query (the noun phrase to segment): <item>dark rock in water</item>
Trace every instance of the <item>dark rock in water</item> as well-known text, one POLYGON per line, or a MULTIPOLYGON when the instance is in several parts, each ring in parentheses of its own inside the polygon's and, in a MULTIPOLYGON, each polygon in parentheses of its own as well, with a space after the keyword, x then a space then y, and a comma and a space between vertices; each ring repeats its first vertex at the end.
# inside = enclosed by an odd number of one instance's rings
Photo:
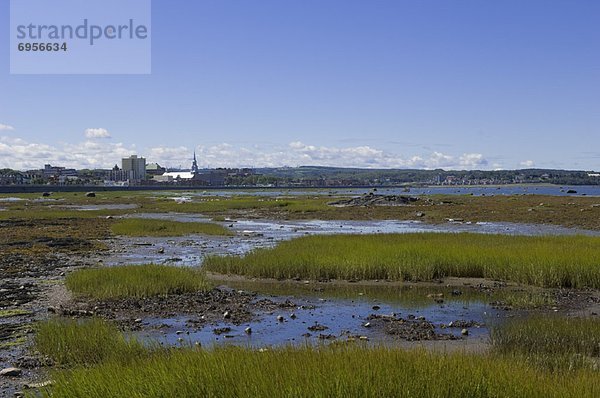
POLYGON ((224 328, 219 328, 213 329, 213 333, 216 335, 220 335, 225 333, 229 333, 232 329, 229 327, 222 327, 224 328))
POLYGON ((49 192, 43 192, 42 195, 44 197, 48 197, 52 194, 49 192))
POLYGON ((570 189, 566 191, 566 193, 571 194, 576 194, 577 192, 577 191, 573 189, 570 189))
POLYGON ((371 308, 376 311, 379 310, 380 310, 380 306, 379 305, 375 305, 371 308))
POLYGON ((308 330, 315 332, 316 331, 323 331, 328 329, 328 327, 324 325, 321 325, 317 323, 316 323, 312 326, 308 327, 308 330))
POLYGON ((89 197, 96 197, 96 196, 95 192, 89 192, 84 196, 89 197))

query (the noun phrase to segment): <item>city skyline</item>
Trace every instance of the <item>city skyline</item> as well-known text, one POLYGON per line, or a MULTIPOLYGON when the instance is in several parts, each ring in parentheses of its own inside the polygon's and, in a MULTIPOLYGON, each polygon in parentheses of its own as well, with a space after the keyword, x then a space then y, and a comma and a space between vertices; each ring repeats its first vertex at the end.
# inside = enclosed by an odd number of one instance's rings
MULTIPOLYGON (((593 1, 426 2, 382 1, 375 4, 362 1, 252 2, 194 2, 154 0, 152 4, 152 75, 27 76, 9 74, 9 41, 5 31, 0 38, 0 168, 33 169, 47 163, 76 168, 110 168, 121 158, 136 154, 167 167, 187 166, 195 150, 200 167, 272 167, 309 165, 376 168, 513 169, 536 167, 581 170, 600 170, 600 150, 595 148, 600 132, 600 31, 597 27, 600 4, 593 1)), ((0 4, 0 24, 9 24, 9 1, 0 4)))

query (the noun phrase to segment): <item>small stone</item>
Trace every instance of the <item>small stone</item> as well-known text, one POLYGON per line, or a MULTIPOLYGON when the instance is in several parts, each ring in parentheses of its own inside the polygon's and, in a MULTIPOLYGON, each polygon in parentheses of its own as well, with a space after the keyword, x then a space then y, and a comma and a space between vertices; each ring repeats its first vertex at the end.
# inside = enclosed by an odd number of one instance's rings
POLYGON ((366 336, 361 336, 360 335, 359 340, 363 341, 367 341, 370 339, 366 336))
POLYGON ((292 313, 290 316, 291 319, 296 319, 297 317, 295 313, 292 313))
POLYGON ((113 216, 109 216, 111 215, 107 216, 106 215, 106 219, 113 219, 113 216))
POLYGON ((244 331, 245 331, 245 333, 249 335, 250 333, 251 335, 252 331, 251 327, 246 327, 244 331))
POLYGON ((282 322, 284 321, 284 317, 282 315, 278 315, 277 317, 277 321, 282 322))
POLYGON ((133 321, 136 323, 141 323, 142 321, 142 319, 140 318, 138 318, 133 321))
POLYGON ((184 333, 183 331, 179 330, 177 332, 176 330, 176 335, 180 335, 184 333))
POLYGON ((223 316, 225 319, 229 319, 231 316, 230 312, 229 311, 225 311, 223 315, 223 316))
POLYGON ((462 329, 461 333, 464 337, 465 336, 469 335, 469 331, 466 329, 462 329))
POLYGON ((371 307, 373 308, 372 309, 376 311, 380 310, 381 307, 379 305, 375 305, 371 307))
POLYGON ((181 343, 182 341, 183 343, 184 339, 180 337, 180 338, 177 339, 177 341, 181 343))
POLYGON ((13 377, 17 377, 21 375, 22 371, 21 369, 13 367, 9 367, 9 368, 2 369, 0 372, 0 376, 13 377))
POLYGON ((370 322, 365 322, 367 323, 363 324, 364 327, 369 328, 371 326, 370 322))
POLYGON ((158 253, 160 254, 164 254, 165 251, 164 248, 163 249, 162 247, 158 249, 158 253))

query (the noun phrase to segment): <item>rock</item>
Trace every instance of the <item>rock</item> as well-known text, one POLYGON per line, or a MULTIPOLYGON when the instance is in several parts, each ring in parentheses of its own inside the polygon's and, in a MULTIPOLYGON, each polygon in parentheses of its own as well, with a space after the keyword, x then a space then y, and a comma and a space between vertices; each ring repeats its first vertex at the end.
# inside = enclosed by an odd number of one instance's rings
POLYGON ((136 323, 141 323, 142 321, 142 319, 140 318, 138 318, 133 321, 136 323))
POLYGON ((160 254, 164 254, 165 251, 164 248, 160 247, 162 248, 159 248, 157 252, 160 254))
POLYGON ((361 336, 360 335, 359 340, 363 341, 367 341, 370 339, 366 336, 361 336))
POLYGON ((291 319, 296 319, 297 317, 295 313, 292 313, 290 316, 291 319))
POLYGON ((328 329, 328 327, 324 325, 321 325, 317 323, 315 323, 315 324, 309 327, 308 326, 308 330, 315 332, 316 331, 323 331, 328 329))
POLYGON ((376 311, 380 310, 381 307, 379 305, 375 305, 371 307, 373 308, 372 309, 376 311))
POLYGON ((113 216, 109 216, 111 215, 107 216, 106 215, 106 219, 113 219, 113 216))
POLYGON ((565 192, 568 194, 576 194, 577 192, 577 191, 573 189, 570 189, 565 192))
POLYGON ((21 375, 22 371, 21 369, 13 367, 9 367, 9 368, 2 369, 0 372, 0 376, 13 377, 17 377, 21 375))
POLYGON ((44 197, 48 197, 52 194, 49 192, 43 192, 42 195, 44 197))
POLYGON ((468 329, 462 329, 461 331, 461 335, 465 336, 469 335, 469 333, 468 329))
POLYGON ((364 327, 369 328, 371 326, 370 322, 365 322, 367 323, 363 324, 364 327))
POLYGON ((425 213, 423 212, 417 212, 416 215, 418 217, 424 217, 425 215, 425 213))
POLYGON ((283 322, 285 320, 283 316, 282 315, 278 315, 276 319, 278 320, 276 321, 283 322))
POLYGON ((89 197, 96 197, 96 196, 95 192, 89 192, 84 196, 89 197))
POLYGON ((461 291, 457 289, 454 290, 453 289, 451 294, 454 296, 457 296, 462 295, 462 291, 461 291))
POLYGON ((244 331, 245 331, 245 333, 249 335, 250 333, 251 335, 252 331, 251 327, 246 327, 244 331))
POLYGON ((223 315, 223 318, 228 319, 232 316, 231 315, 229 311, 225 311, 223 315))

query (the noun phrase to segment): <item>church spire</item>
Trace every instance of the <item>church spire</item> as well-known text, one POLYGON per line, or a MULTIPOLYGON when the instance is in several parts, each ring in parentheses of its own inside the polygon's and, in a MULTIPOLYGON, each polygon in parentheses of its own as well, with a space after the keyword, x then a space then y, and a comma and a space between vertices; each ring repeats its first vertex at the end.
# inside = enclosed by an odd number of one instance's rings
POLYGON ((199 172, 199 168, 197 162, 195 150, 194 151, 193 162, 192 164, 191 171, 193 174, 197 174, 199 172))

